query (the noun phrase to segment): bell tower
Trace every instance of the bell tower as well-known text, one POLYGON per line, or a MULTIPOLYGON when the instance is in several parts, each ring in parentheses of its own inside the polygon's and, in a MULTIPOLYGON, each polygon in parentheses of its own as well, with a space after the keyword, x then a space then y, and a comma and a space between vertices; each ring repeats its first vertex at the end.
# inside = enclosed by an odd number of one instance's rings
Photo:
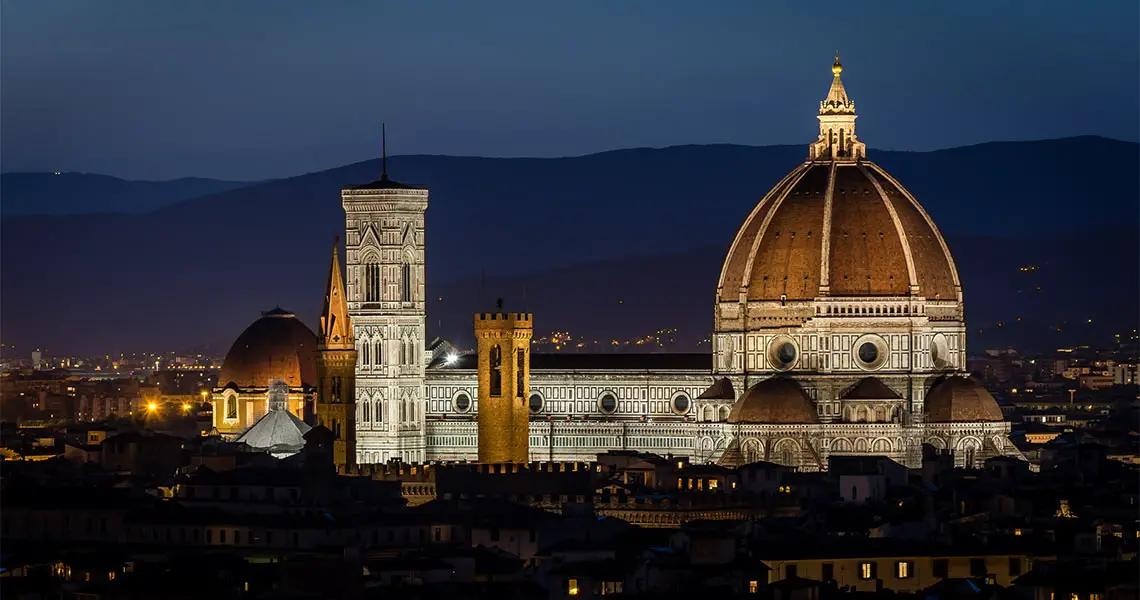
POLYGON ((318 423, 331 431, 333 435, 333 460, 338 470, 342 472, 356 464, 356 419, 355 376, 357 357, 353 328, 349 315, 339 257, 339 235, 334 244, 320 323, 320 335, 317 348, 318 390, 316 409, 318 423))
POLYGON ((529 424, 530 414, 528 406, 530 375, 530 346, 533 330, 533 315, 529 313, 494 313, 475 313, 474 324, 478 358, 478 397, 477 416, 478 460, 482 463, 524 463, 529 461, 529 424))
POLYGON ((425 415, 425 343, 426 327, 425 294, 425 215, 428 204, 428 189, 395 181, 388 177, 385 146, 380 180, 343 189, 341 195, 346 221, 346 296, 357 350, 356 389, 357 416, 356 425, 357 459, 359 463, 382 463, 396 458, 409 464, 426 460, 425 415))

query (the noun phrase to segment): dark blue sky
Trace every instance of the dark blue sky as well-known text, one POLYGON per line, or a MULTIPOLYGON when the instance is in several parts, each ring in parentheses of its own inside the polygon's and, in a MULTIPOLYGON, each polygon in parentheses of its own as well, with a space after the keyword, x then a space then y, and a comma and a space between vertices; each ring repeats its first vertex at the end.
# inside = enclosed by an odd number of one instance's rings
POLYGON ((387 120, 392 152, 497 156, 563 156, 626 147, 725 142, 757 145, 807 142, 814 137, 814 113, 827 88, 833 50, 838 48, 846 68, 844 80, 860 111, 860 135, 872 148, 933 149, 993 140, 1034 139, 1086 134, 1137 140, 1140 9, 1136 0, 956 2, 883 1, 838 3, 643 1, 602 2, 458 1, 351 2, 235 1, 154 2, 149 0, 84 1, 3 0, 0 22, 0 159, 3 170, 75 170, 138 178, 193 176, 248 179, 288 176, 370 158, 378 154, 378 122, 387 120))

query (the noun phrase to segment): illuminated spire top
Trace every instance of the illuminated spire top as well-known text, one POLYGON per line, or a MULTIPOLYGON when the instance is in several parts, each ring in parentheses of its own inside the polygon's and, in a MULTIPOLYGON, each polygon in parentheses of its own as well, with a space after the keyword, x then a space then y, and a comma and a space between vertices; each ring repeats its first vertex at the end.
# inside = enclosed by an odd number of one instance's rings
POLYGON ((839 61, 838 52, 832 67, 833 79, 827 97, 820 104, 820 114, 850 114, 854 115, 854 102, 849 99, 846 92, 840 76, 843 70, 843 66, 839 61))
POLYGON ((328 280, 322 313, 320 320, 320 344, 326 348, 338 348, 351 349, 355 347, 353 330, 349 318, 343 278, 339 260, 339 235, 334 241, 328 280))
POLYGON ((842 68, 837 51, 832 68, 833 78, 826 98, 820 102, 819 116, 820 128, 819 138, 810 146, 809 156, 812 161, 853 161, 865 158, 865 145, 855 137, 855 121, 856 117, 854 101, 849 98, 841 79, 842 68))

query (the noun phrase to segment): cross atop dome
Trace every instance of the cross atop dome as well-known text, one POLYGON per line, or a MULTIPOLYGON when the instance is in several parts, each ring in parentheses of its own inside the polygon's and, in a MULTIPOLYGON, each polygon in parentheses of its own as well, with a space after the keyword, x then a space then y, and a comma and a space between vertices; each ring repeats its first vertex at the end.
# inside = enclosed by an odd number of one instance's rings
POLYGON ((841 79, 843 68, 837 52, 832 67, 833 79, 826 98, 820 102, 819 116, 820 126, 819 138, 810 147, 809 156, 812 161, 855 161, 865 158, 865 145, 855 137, 855 121, 856 117, 854 101, 849 98, 841 79))

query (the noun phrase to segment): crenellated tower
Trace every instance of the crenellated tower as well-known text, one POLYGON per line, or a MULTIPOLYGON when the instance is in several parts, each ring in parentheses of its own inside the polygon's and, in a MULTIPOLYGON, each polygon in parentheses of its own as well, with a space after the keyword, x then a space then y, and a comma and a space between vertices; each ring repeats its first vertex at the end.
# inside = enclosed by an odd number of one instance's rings
POLYGON ((356 379, 357 412, 356 417, 357 461, 363 463, 376 463, 396 459, 406 462, 425 461, 425 346, 426 324, 425 301, 425 215, 428 204, 428 189, 393 181, 387 174, 385 148, 380 180, 342 189, 342 205, 346 214, 347 301, 358 352, 356 379))
POLYGON ((357 355, 353 330, 349 314, 339 256, 339 236, 334 244, 320 323, 320 333, 317 352, 318 389, 316 407, 317 422, 333 432, 333 456, 335 465, 342 472, 356 465, 355 409, 355 374, 357 355))
POLYGON ((478 460, 482 463, 525 463, 529 461, 529 434, 530 346, 533 330, 533 315, 529 313, 495 313, 475 313, 474 322, 478 359, 478 460))

